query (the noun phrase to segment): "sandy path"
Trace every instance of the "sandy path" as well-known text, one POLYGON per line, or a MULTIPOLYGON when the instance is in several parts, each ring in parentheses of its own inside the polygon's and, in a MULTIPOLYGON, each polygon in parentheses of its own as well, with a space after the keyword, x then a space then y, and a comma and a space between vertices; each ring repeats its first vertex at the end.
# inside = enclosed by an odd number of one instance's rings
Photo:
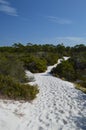
POLYGON ((27 103, 23 103, 8 101, 0 101, 0 130, 86 130, 86 95, 79 91, 74 88, 73 84, 59 79, 52 76, 48 73, 53 66, 49 67, 48 66, 48 70, 45 73, 37 74, 34 75, 36 80, 34 83, 34 84, 38 84, 40 91, 40 92, 35 100, 31 103, 25 102, 27 103))

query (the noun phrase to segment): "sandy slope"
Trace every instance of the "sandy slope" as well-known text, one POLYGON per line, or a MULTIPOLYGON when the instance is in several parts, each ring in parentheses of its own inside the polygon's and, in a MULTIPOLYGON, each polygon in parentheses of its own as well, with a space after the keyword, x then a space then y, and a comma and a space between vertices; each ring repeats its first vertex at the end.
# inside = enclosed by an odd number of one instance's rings
POLYGON ((63 81, 50 75, 49 72, 52 68, 56 66, 55 64, 54 66, 52 66, 48 67, 48 69, 45 73, 37 74, 34 75, 36 81, 31 83, 32 84, 38 84, 40 91, 40 92, 35 100, 31 103, 25 102, 21 103, 17 101, 4 101, 0 100, 0 130, 86 130, 86 95, 79 91, 74 88, 73 84, 65 81, 63 81))

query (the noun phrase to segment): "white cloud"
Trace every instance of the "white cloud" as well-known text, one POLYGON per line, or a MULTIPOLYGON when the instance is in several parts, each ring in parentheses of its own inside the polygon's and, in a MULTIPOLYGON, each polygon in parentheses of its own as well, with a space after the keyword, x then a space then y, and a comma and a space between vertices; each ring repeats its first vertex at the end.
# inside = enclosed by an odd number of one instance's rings
POLYGON ((1 11, 9 15, 14 16, 18 16, 16 9, 12 7, 11 6, 9 2, 4 0, 0 0, 0 11, 1 11))
POLYGON ((9 2, 8 2, 4 0, 0 0, 0 3, 3 4, 9 5, 9 2))
POLYGON ((82 37, 57 37, 56 39, 57 43, 64 43, 64 44, 72 46, 72 45, 81 44, 86 44, 86 38, 82 37))
POLYGON ((79 44, 85 44, 86 46, 86 38, 84 37, 72 37, 69 36, 65 37, 57 37, 45 38, 37 41, 37 43, 41 43, 50 44, 54 44, 55 45, 63 43, 65 46, 73 46, 79 44))
POLYGON ((51 16, 46 17, 52 22, 60 24, 72 24, 72 21, 70 20, 57 17, 51 16))

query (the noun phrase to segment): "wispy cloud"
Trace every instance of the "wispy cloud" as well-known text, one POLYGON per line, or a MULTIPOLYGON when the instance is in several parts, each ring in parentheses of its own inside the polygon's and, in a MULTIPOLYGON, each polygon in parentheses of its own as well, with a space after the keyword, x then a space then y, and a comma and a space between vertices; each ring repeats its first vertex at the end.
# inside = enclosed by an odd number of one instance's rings
POLYGON ((9 6, 9 2, 8 2, 4 0, 0 0, 0 3, 3 4, 8 4, 9 6))
POLYGON ((49 16, 47 17, 49 21, 60 24, 72 24, 72 21, 67 19, 61 18, 59 17, 49 16))
POLYGON ((50 44, 54 44, 55 45, 63 43, 65 46, 73 46, 77 44, 85 44, 86 46, 86 37, 74 37, 70 36, 66 36, 64 37, 54 37, 41 39, 40 41, 37 41, 37 43, 40 42, 38 43, 43 43, 47 44, 45 43, 50 44))
POLYGON ((18 16, 16 8, 12 7, 8 1, 4 0, 0 0, 0 11, 1 11, 9 15, 14 16, 18 16))
POLYGON ((67 45, 71 45, 70 46, 72 45, 81 44, 86 44, 86 38, 84 37, 57 37, 56 39, 57 43, 63 43, 67 45))

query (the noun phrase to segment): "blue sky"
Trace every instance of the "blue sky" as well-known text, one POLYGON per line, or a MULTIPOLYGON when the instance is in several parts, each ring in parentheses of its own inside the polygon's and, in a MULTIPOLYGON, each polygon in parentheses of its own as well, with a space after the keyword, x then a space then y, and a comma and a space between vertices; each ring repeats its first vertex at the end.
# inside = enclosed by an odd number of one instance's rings
POLYGON ((64 45, 69 45, 67 46, 78 44, 83 44, 83 42, 86 46, 86 0, 0 0, 0 46, 6 46, 14 44, 12 43, 20 42, 23 44, 25 44, 29 42, 31 43, 42 44, 54 44, 56 45, 60 43, 64 43, 64 45))

